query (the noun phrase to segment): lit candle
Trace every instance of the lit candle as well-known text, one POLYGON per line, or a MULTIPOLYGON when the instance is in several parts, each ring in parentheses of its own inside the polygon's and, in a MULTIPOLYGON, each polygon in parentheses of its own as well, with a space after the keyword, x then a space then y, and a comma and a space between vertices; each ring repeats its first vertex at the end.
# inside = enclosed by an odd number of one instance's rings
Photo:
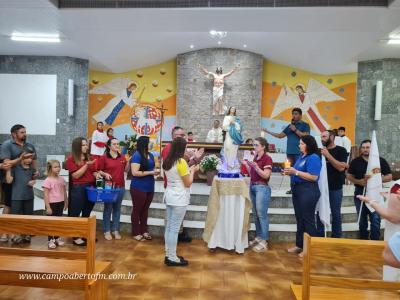
POLYGON ((289 160, 287 158, 286 161, 284 162, 284 166, 285 170, 286 168, 290 168, 291 166, 291 164, 289 160))

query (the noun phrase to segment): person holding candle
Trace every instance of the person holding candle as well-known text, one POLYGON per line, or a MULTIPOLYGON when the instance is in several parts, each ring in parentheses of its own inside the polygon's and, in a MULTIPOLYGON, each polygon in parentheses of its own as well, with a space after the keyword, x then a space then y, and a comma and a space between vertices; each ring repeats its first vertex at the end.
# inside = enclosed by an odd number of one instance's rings
POLYGON ((253 161, 245 160, 242 161, 242 165, 246 167, 247 171, 250 175, 251 180, 250 189, 250 195, 253 206, 253 216, 256 229, 256 238, 249 243, 254 252, 264 252, 268 250, 269 228, 268 211, 269 203, 271 196, 271 189, 268 184, 272 171, 272 164, 273 166, 272 158, 267 154, 268 144, 264 137, 259 137, 255 139, 253 146, 255 152, 253 161))
MULTIPOLYGON (((310 131, 310 127, 308 123, 302 121, 302 110, 296 107, 292 109, 292 118, 291 123, 287 125, 283 131, 279 133, 275 133, 270 131, 266 129, 261 129, 265 132, 277 138, 282 138, 287 137, 287 143, 286 154, 288 159, 292 167, 296 163, 297 159, 302 155, 299 146, 300 139, 304 136, 309 135, 310 131)), ((292 192, 288 191, 287 193, 289 194, 292 192)))
POLYGON ((303 236, 305 231, 312 236, 319 236, 316 226, 315 217, 315 208, 320 196, 320 191, 317 183, 320 173, 322 164, 317 144, 313 136, 307 135, 300 138, 299 148, 302 155, 298 159, 293 167, 285 168, 283 173, 286 175, 291 175, 292 199, 297 223, 296 242, 296 246, 287 250, 290 253, 299 253, 299 257, 303 257, 303 236))

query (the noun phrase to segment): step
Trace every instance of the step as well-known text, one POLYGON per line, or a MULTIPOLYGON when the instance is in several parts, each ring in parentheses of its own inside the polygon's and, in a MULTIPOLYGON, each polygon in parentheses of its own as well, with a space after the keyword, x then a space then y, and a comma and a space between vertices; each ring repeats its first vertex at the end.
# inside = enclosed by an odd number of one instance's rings
MULTIPOLYGON (((271 222, 269 230, 270 234, 270 240, 273 242, 292 242, 295 240, 296 224, 275 224, 271 222)), ((185 219, 183 224, 190 236, 196 239, 201 239, 202 237, 205 221, 189 220, 185 219)), ((149 232, 155 236, 164 236, 164 218, 159 218, 149 217, 148 220, 149 232)), ((343 223, 343 238, 358 238, 358 225, 355 221, 350 223, 343 223)), ((121 225, 121 232, 126 235, 131 235, 131 225, 130 214, 122 214, 120 219, 121 225)), ((35 197, 34 209, 36 214, 44 214, 44 202, 42 198, 35 197)), ((93 210, 91 214, 96 216, 98 229, 101 231, 103 215, 102 211, 93 210)), ((250 239, 254 237, 254 232, 255 228, 254 223, 251 223, 251 227, 249 235, 250 239)), ((343 214, 351 213, 351 208, 347 208, 342 211, 343 214)), ((200 211, 205 209, 194 206, 189 208, 200 211)), ((275 211, 278 215, 285 211, 279 210, 275 211)), ((100 204, 96 204, 96 209, 102 205, 100 204)), ((380 227, 384 228, 384 221, 380 227)))
MULTIPOLYGON (((268 213, 270 223, 278 223, 295 224, 296 222, 293 208, 269 208, 268 213)), ((184 219, 198 221, 203 221, 206 219, 207 211, 207 206, 189 205, 184 219)), ((357 216, 355 206, 349 206, 347 207, 342 207, 342 222, 345 223, 357 222, 357 216)), ((150 206, 149 213, 149 217, 156 218, 164 218, 166 206, 164 203, 156 203, 152 202, 150 206)), ((121 208, 121 214, 130 215, 132 211, 132 202, 129 200, 123 200, 121 208)), ((97 203, 94 208, 95 211, 103 211, 103 203, 97 203)))
MULTIPOLYGON (((190 204, 195 205, 207 206, 209 198, 210 188, 205 184, 199 183, 195 183, 191 190, 190 204)), ((272 190, 272 193, 269 206, 271 208, 293 208, 292 196, 287 194, 285 190, 272 190)), ((342 202, 342 207, 354 206, 353 192, 352 189, 346 188, 342 202)), ((153 199, 153 203, 162 203, 163 201, 164 189, 162 185, 157 182, 153 199)), ((36 183, 34 190, 35 195, 43 199, 43 188, 41 187, 41 183, 36 183)), ((128 186, 125 192, 123 199, 131 201, 131 197, 128 186)))

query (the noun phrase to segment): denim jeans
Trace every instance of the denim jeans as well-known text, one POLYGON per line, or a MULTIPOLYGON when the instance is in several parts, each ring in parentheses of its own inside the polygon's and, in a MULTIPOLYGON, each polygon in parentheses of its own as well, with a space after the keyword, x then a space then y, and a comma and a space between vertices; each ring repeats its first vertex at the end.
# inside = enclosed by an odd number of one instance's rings
POLYGON ((292 184, 292 196, 296 219, 297 223, 296 242, 296 247, 303 249, 303 237, 305 231, 307 233, 311 236, 320 236, 316 226, 316 219, 315 208, 320 196, 320 191, 317 182, 306 182, 302 183, 296 183, 292 184))
MULTIPOLYGON (((287 159, 290 163, 292 167, 293 167, 295 163, 300 156, 300 154, 296 155, 298 154, 287 154, 287 159)), ((292 180, 292 176, 290 176, 290 180, 292 180)))
MULTIPOLYGON (((380 240, 380 234, 381 220, 379 215, 376 211, 371 213, 364 203, 361 212, 360 221, 359 225, 359 229, 360 239, 367 240, 369 239, 374 240, 380 240), (370 232, 368 232, 368 217, 371 224, 370 227, 370 232)), ((354 201, 356 208, 358 217, 360 213, 361 201, 355 196, 363 194, 363 188, 355 187, 354 201)))
POLYGON ((343 189, 338 189, 340 190, 329 190, 329 199, 331 211, 332 219, 332 232, 331 237, 334 238, 341 238, 342 234, 342 226, 341 211, 341 207, 343 195, 343 189))
POLYGON ((89 217, 95 203, 88 200, 86 189, 87 186, 90 186, 90 184, 75 184, 77 185, 72 185, 69 199, 70 198, 68 210, 68 216, 73 217, 79 217, 80 215, 83 217, 89 217))
POLYGON ((271 188, 266 185, 250 185, 250 197, 252 201, 253 209, 253 217, 256 228, 256 236, 264 240, 269 240, 269 225, 268 212, 269 204, 271 196, 271 188))
MULTIPOLYGON (((342 234, 342 229, 341 210, 341 206, 343 195, 343 190, 342 189, 338 190, 329 190, 329 198, 332 220, 332 229, 331 238, 341 238, 342 234)), ((322 222, 320 221, 319 214, 316 215, 317 219, 316 224, 317 228, 318 236, 323 237, 325 236, 325 228, 322 222)))
POLYGON ((176 252, 178 236, 179 230, 184 218, 188 206, 177 206, 167 205, 166 207, 167 217, 167 221, 165 229, 165 233, 164 237, 165 241, 165 247, 166 255, 169 259, 173 260, 177 260, 177 256, 176 252))
POLYGON ((121 205, 125 191, 124 187, 119 194, 117 200, 114 202, 108 203, 104 203, 103 216, 103 228, 104 232, 112 232, 116 231, 119 232, 120 230, 120 221, 121 209, 121 205), (111 223, 111 212, 112 214, 112 226, 111 223))

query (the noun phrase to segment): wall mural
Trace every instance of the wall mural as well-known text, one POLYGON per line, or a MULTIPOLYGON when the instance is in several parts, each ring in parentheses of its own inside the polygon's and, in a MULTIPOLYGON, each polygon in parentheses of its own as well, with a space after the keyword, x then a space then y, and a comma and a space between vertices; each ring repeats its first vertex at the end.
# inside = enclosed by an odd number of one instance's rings
MULTIPOLYGON (((333 129, 343 126, 346 128, 346 134, 354 144, 355 136, 356 94, 356 87, 357 73, 340 74, 331 76, 318 74, 305 71, 274 63, 264 60, 263 81, 263 93, 261 107, 262 127, 274 132, 281 132, 291 120, 291 109, 295 107, 300 107, 303 112, 303 119, 310 124, 311 130, 313 135, 317 135, 326 129, 333 129)), ((278 139, 268 135, 266 137, 270 143, 275 144, 277 149, 283 152, 286 148, 286 139, 278 139)))
POLYGON ((161 129, 161 112, 158 108, 162 106, 166 109, 164 116, 164 124, 162 130, 163 140, 170 140, 170 133, 172 128, 175 124, 176 114, 176 61, 172 60, 161 64, 124 73, 117 74, 95 71, 89 71, 89 106, 88 113, 89 117, 88 128, 88 136, 90 137, 95 128, 98 121, 102 121, 105 125, 105 129, 112 127, 114 130, 114 136, 123 141, 126 137, 134 134, 143 135, 149 135, 152 143, 152 151, 157 153, 159 149, 159 136, 161 129))
MULTIPOLYGON (((162 106, 166 108, 162 130, 163 140, 171 140, 170 133, 176 121, 176 59, 161 64, 118 74, 94 71, 89 72, 89 109, 88 136, 90 137, 96 126, 96 121, 104 121, 106 129, 110 127, 114 128, 114 134, 120 141, 133 134, 150 135, 154 152, 158 151, 159 134, 161 129, 161 113, 158 108, 162 106)), ((291 119, 291 109, 295 107, 301 107, 303 111, 303 119, 310 124, 314 136, 323 130, 337 128, 341 126, 346 127, 346 135, 355 143, 356 87, 357 74, 353 73, 333 75, 323 75, 309 72, 264 60, 262 101, 261 106, 261 126, 275 132, 281 132, 291 119)), ((283 152, 286 148, 286 139, 277 139, 267 135, 268 141, 276 145, 277 150, 283 152)))

